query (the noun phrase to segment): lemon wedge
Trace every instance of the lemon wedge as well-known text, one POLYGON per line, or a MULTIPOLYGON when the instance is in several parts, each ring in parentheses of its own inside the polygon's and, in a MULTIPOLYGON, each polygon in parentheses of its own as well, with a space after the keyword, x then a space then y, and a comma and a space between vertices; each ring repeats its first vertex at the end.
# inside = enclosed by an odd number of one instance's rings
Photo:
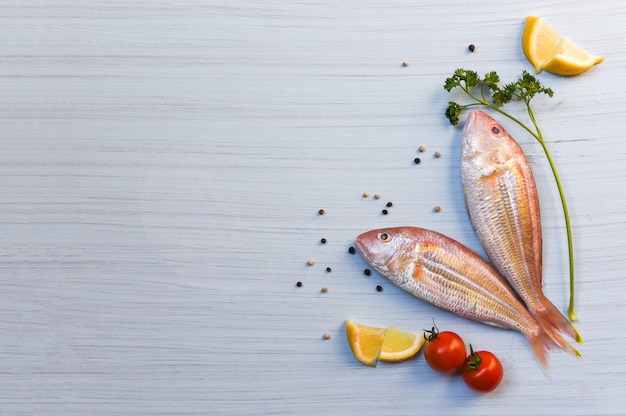
POLYGON ((522 48, 526 57, 533 66, 536 72, 539 73, 544 70, 553 74, 563 76, 571 76, 579 74, 589 69, 595 65, 603 61, 603 57, 590 54, 569 39, 560 37, 558 33, 537 16, 528 16, 527 18, 522 37, 522 48))
POLYGON ((396 327, 382 328, 373 327, 346 320, 346 332, 349 345, 356 358, 363 363, 369 366, 375 367, 378 361, 400 361, 405 360, 415 355, 421 348, 425 341, 421 332, 413 332, 403 331, 396 327))
POLYGON ((418 353, 425 341, 425 339, 422 332, 415 332, 403 331, 396 327, 390 327, 385 330, 384 336, 384 340, 379 357, 379 360, 392 362, 405 360, 412 357, 418 353))

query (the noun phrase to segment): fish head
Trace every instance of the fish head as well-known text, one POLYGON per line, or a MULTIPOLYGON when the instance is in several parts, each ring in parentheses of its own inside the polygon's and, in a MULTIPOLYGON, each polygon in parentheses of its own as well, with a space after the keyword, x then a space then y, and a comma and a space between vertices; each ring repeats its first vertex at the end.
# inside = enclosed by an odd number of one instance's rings
POLYGON ((355 245, 357 250, 364 259, 377 271, 389 279, 393 280, 397 277, 406 275, 412 272, 413 265, 416 259, 416 243, 411 234, 411 227, 397 227, 373 230, 363 233, 356 238, 355 245))
POLYGON ((488 176, 500 170, 506 162, 513 157, 513 147, 515 143, 511 136, 507 132, 497 121, 487 114, 479 110, 474 110, 468 117, 463 130, 462 137, 462 157, 464 161, 471 161, 480 169, 483 176, 488 176))

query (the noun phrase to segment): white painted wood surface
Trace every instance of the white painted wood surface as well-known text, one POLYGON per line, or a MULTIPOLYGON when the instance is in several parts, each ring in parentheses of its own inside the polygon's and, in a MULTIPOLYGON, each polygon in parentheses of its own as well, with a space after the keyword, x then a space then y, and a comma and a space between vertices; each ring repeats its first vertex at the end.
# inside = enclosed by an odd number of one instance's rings
MULTIPOLYGON (((421 2, 417 1, 147 1, 12 0, 0 4, 0 278, 0 415, 248 415, 256 414, 397 415, 426 413, 436 415, 623 415, 626 356, 624 325, 626 194, 622 177, 625 159, 626 5, 618 1, 421 2), (457 67, 498 71, 506 82, 531 69, 518 46, 525 17, 539 14, 556 29, 594 53, 606 55, 605 62, 580 77, 564 79, 541 73, 540 80, 555 90, 555 98, 538 100, 535 109, 561 173, 570 206, 575 238, 579 329, 585 338, 582 362, 555 350, 549 379, 543 375, 521 335, 467 321, 418 301, 378 276, 364 277, 364 260, 346 253, 356 234, 383 225, 418 225, 443 232, 482 252, 464 211, 459 175, 459 130, 448 126, 442 112, 451 96, 442 89, 443 80, 457 67), (433 374, 421 358, 371 369, 355 361, 345 341, 344 320, 419 330, 430 327, 433 317, 440 327, 457 331, 474 346, 495 351, 505 364, 506 379, 495 393, 482 396, 470 392, 459 378, 433 374), (387 201, 395 203, 386 217, 379 213, 387 201), (365 191, 382 195, 378 201, 360 196, 365 191)), ((564 227, 554 184, 539 146, 514 126, 506 125, 532 158, 539 187, 544 220, 546 294, 564 311, 567 304, 567 258, 564 227)))

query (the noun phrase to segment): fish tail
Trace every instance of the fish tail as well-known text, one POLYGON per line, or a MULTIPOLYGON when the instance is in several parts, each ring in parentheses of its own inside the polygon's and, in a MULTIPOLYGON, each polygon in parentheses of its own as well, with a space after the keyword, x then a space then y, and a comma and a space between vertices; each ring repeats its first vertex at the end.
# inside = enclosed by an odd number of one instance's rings
POLYGON ((561 334, 565 334, 580 344, 584 342, 580 334, 572 324, 547 298, 543 304, 543 308, 532 312, 539 323, 555 342, 557 345, 561 346, 557 340, 562 338, 561 334))
MULTIPOLYGON (((572 338, 575 338, 577 341, 582 342, 580 335, 571 324, 560 313, 554 306, 553 309, 544 309, 539 312, 535 312, 535 317, 541 328, 540 335, 541 340, 550 342, 569 354, 581 359, 582 355, 580 351, 566 340, 563 336, 562 331, 568 334, 573 334, 572 338), (554 316, 559 316, 567 325, 565 329, 562 321, 558 320, 554 316)), ((537 355, 538 347, 536 345, 536 340, 529 341, 537 355)))
POLYGON ((549 366, 549 352, 555 345, 580 358, 582 358, 582 354, 574 347, 570 344, 561 336, 559 342, 556 342, 540 325, 536 334, 526 334, 526 338, 532 350, 544 373, 548 377, 550 377, 549 366))
POLYGON ((527 342, 528 342, 533 352, 543 371, 547 376, 548 371, 549 357, 549 351, 554 344, 554 343, 548 334, 539 326, 539 330, 537 334, 530 335, 526 335, 527 342))

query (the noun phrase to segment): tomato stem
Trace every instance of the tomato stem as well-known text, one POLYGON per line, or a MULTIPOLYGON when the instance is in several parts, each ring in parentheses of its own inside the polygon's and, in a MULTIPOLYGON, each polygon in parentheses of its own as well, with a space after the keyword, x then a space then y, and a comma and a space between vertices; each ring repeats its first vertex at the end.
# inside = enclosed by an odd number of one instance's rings
POLYGON ((470 343, 470 355, 465 361, 465 369, 469 371, 474 371, 478 370, 479 367, 482 362, 482 358, 474 351, 472 346, 470 343))
POLYGON ((424 328, 424 339, 429 342, 432 341, 438 337, 439 331, 435 323, 433 317, 433 326, 431 330, 425 330, 424 328))

